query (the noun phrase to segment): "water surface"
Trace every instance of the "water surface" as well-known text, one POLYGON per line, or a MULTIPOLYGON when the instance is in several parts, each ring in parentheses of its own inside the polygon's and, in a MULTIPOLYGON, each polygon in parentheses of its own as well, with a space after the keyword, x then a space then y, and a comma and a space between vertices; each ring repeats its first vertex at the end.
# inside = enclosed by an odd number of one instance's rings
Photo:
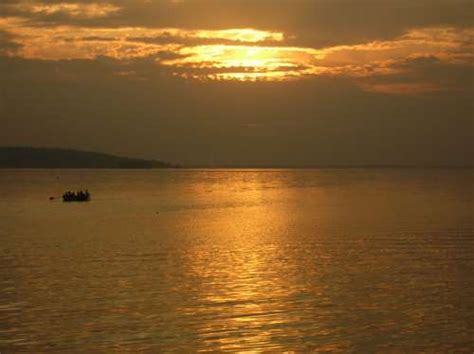
POLYGON ((266 351, 443 352, 472 352, 474 348, 474 276, 473 169, 412 169, 336 169, 332 170, 152 170, 148 171, 92 170, 0 170, 0 350, 25 351, 69 350, 242 351, 266 351), (62 203, 58 198, 64 190, 88 187, 93 199, 90 203, 62 203))

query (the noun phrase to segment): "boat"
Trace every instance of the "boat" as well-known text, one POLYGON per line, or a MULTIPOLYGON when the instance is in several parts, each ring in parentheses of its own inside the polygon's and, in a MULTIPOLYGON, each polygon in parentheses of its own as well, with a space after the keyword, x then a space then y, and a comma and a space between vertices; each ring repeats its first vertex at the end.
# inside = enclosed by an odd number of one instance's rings
POLYGON ((90 201, 90 194, 87 189, 84 193, 81 189, 81 191, 75 192, 68 191, 63 194, 62 199, 63 197, 63 202, 85 202, 90 201))

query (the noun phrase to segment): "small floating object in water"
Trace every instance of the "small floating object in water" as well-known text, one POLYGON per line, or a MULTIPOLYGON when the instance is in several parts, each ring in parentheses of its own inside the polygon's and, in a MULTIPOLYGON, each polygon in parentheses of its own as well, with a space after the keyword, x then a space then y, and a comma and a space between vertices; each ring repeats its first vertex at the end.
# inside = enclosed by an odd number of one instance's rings
POLYGON ((49 200, 54 200, 56 198, 54 197, 49 197, 49 200))
POLYGON ((72 192, 68 191, 64 193, 62 197, 64 202, 86 202, 90 200, 90 194, 87 189, 84 193, 82 190, 77 192, 72 192))

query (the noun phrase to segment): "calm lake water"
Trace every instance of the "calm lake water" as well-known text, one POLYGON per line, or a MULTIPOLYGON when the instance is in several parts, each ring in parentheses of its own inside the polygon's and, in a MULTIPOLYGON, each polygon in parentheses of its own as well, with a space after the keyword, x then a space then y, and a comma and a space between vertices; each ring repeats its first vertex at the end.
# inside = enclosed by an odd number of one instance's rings
POLYGON ((138 171, 104 170, 0 170, 0 351, 94 350, 215 351, 262 351, 421 352, 472 352, 474 348, 474 252, 473 169, 334 169, 330 170, 160 170, 138 171), (64 203, 58 198, 66 189, 89 188, 93 200, 88 203, 64 203))

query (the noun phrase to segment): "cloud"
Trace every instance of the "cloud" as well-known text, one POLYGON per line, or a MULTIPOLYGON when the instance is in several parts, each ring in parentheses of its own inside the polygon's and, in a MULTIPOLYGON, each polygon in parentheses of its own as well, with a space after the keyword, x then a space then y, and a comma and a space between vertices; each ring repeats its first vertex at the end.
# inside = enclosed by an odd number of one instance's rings
POLYGON ((0 56, 4 56, 13 55, 19 49, 20 45, 14 41, 11 35, 7 32, 0 30, 0 56))
MULTIPOLYGON (((32 25, 29 20, 19 17, 0 18, 0 26, 18 43, 22 44, 22 50, 16 54, 22 58, 48 60, 75 59, 92 59, 98 56, 109 56, 115 58, 126 59, 149 56, 160 52, 173 50, 177 52, 182 45, 190 41, 223 40, 225 41, 255 43, 263 41, 283 41, 283 33, 262 31, 250 29, 229 29, 212 31, 208 30, 190 30, 171 28, 164 28, 154 29, 139 27, 98 28, 92 27, 68 26, 64 25, 40 27, 32 25)), ((181 52, 176 54, 181 57, 181 52)))
MULTIPOLYGON (((344 76, 357 78, 364 90, 371 86, 362 79, 378 76, 398 76, 402 77, 433 63, 443 63, 452 65, 473 66, 472 54, 473 46, 471 39, 474 34, 474 29, 442 28, 432 28, 414 29, 392 40, 371 42, 362 44, 337 46, 320 49, 300 47, 231 45, 200 45, 179 47, 177 52, 184 56, 176 59, 160 61, 162 65, 174 66, 180 69, 181 76, 202 79, 231 80, 270 80, 277 81, 318 76, 344 76), (202 68, 209 69, 203 72, 202 68), (228 69, 227 73, 222 69, 228 69)), ((432 92, 442 88, 433 83, 405 83, 409 93, 432 92)), ((379 85, 370 89, 388 93, 404 90, 398 83, 397 89, 388 90, 386 85, 379 85)))
POLYGON ((44 25, 57 25, 86 24, 98 27, 124 26, 130 27, 203 29, 242 28, 255 28, 272 31, 276 29, 292 36, 290 46, 302 46, 316 48, 346 44, 354 44, 377 40, 383 40, 396 37, 415 27, 464 27, 472 25, 472 1, 468 0, 391 0, 387 1, 305 0, 227 0, 201 0, 183 1, 178 3, 167 0, 69 0, 64 1, 58 0, 1 0, 0 5, 0 13, 4 16, 23 16, 40 21, 44 25), (114 12, 107 16, 94 18, 74 17, 62 12, 51 14, 45 12, 35 13, 20 12, 13 5, 27 3, 46 5, 71 4, 102 6, 110 5, 121 8, 118 12, 114 12))
POLYGON ((442 91, 444 89, 440 86, 432 83, 390 83, 386 84, 382 83, 374 83, 372 84, 363 84, 361 85, 364 90, 370 92, 374 92, 388 94, 411 95, 416 95, 434 92, 442 91))
POLYGON ((20 2, 7 5, 11 10, 20 14, 32 14, 38 16, 49 16, 59 14, 63 14, 73 18, 85 19, 94 18, 102 18, 118 12, 121 8, 119 6, 107 3, 89 3, 71 2, 49 3, 36 1, 32 2, 28 1, 20 1, 20 2))
POLYGON ((360 87, 367 92, 376 92, 385 94, 412 95, 430 94, 448 92, 455 93, 458 97, 462 95, 468 97, 472 94, 474 71, 474 64, 468 62, 460 63, 456 60, 452 61, 441 60, 434 55, 422 56, 412 56, 400 61, 391 63, 391 69, 400 73, 392 75, 376 75, 365 77, 359 81, 360 87))
MULTIPOLYGON (((212 29, 180 27, 149 27, 141 10, 145 7, 149 9, 170 10, 174 15, 175 23, 180 23, 182 14, 190 15, 193 9, 199 12, 195 5, 199 3, 206 8, 219 12, 225 10, 212 1, 184 2, 177 4, 167 1, 137 3, 129 1, 96 2, 92 1, 76 2, 9 1, 0 7, 16 11, 16 15, 0 17, 0 26, 6 39, 0 41, 1 54, 36 60, 69 60, 105 57, 126 61, 147 58, 154 59, 156 66, 176 76, 197 80, 276 81, 307 79, 322 76, 352 78, 362 90, 387 93, 404 92, 410 93, 433 92, 440 90, 462 90, 468 86, 454 83, 441 87, 437 78, 438 71, 432 72, 432 78, 420 74, 415 80, 415 73, 423 72, 434 63, 469 68, 474 64, 474 28, 460 21, 458 26, 414 26, 410 28, 397 27, 398 34, 390 38, 371 40, 367 38, 354 44, 355 36, 343 44, 319 46, 321 40, 311 47, 309 39, 310 25, 303 31, 301 23, 305 24, 303 10, 324 9, 331 15, 335 9, 341 9, 342 17, 351 5, 346 3, 347 8, 341 7, 342 3, 336 0, 330 9, 324 2, 301 1, 292 11, 283 0, 281 4, 288 12, 290 17, 296 13, 302 16, 299 27, 295 26, 287 32, 274 29, 268 30, 246 27, 239 28, 225 27, 212 29), (123 16, 128 16, 130 23, 140 18, 144 25, 134 26, 122 24, 123 16), (389 83, 394 77, 405 80, 403 82, 389 83), (91 22, 100 18, 100 22, 91 22)), ((269 1, 251 5, 258 12, 268 7, 269 1)), ((236 10, 245 2, 234 0, 228 5, 236 10)), ((461 0, 458 6, 449 7, 445 12, 452 13, 455 8, 466 6, 461 0)), ((160 12, 156 12, 157 24, 164 23, 160 12)), ((272 13, 273 21, 281 14, 276 8, 272 13)), ((370 23, 372 7, 365 7, 369 12, 367 19, 370 23)), ((433 6, 443 7, 441 3, 434 1, 433 6)), ((412 6, 404 3, 405 8, 412 6)), ((319 16, 313 12, 311 16, 319 16)))

